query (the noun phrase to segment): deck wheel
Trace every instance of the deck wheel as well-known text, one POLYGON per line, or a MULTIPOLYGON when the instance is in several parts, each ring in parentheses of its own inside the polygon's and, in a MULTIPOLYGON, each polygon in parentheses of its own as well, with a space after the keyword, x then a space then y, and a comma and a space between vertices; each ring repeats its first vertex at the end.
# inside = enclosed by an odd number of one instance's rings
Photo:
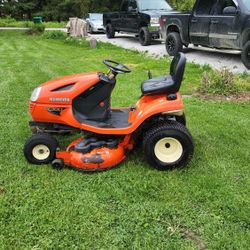
POLYGON ((43 133, 40 133, 32 135, 25 144, 23 151, 26 158, 28 162, 39 165, 42 164, 47 164, 53 161, 55 157, 56 151, 58 146, 58 142, 49 134, 43 133))

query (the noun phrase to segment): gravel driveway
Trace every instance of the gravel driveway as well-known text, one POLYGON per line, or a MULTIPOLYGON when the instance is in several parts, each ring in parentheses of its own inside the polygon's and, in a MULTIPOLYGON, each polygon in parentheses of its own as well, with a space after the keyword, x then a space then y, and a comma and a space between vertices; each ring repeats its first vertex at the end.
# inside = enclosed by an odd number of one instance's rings
MULTIPOLYGON (((191 46, 184 50, 188 61, 203 65, 208 64, 213 68, 218 69, 222 67, 226 67, 235 73, 241 73, 246 72, 250 73, 243 64, 241 61, 240 51, 217 50, 213 49, 198 47, 198 48, 191 46)), ((144 47, 139 44, 138 39, 133 36, 129 35, 117 34, 115 39, 107 39, 105 34, 96 34, 92 35, 89 35, 102 42, 108 42, 121 47, 128 49, 134 49, 143 52, 147 52, 151 55, 158 57, 161 57, 167 54, 164 44, 159 41, 155 41, 153 45, 144 47)))

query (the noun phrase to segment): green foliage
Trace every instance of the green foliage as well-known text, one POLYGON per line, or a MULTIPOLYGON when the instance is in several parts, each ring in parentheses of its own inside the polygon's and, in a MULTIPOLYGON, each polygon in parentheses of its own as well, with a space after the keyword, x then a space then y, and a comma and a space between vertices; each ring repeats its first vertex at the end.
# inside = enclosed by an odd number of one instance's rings
POLYGON ((201 94, 211 94, 222 95, 226 96, 238 93, 239 92, 239 88, 236 84, 236 80, 233 73, 228 70, 229 69, 223 68, 224 69, 220 70, 209 71, 209 73, 205 71, 203 74, 200 87, 199 90, 201 94))
MULTIPOLYGON (((0 86, 1 90, 0 101, 0 124, 1 130, 0 145, 0 250, 25 249, 56 249, 149 250, 155 249, 164 250, 184 250, 203 249, 201 242, 205 243, 206 249, 218 250, 231 249, 244 250, 249 249, 250 233, 249 229, 250 183, 249 163, 250 133, 249 127, 250 119, 249 113, 250 103, 213 102, 200 100, 195 98, 184 99, 188 125, 194 137, 196 146, 194 157, 188 168, 165 172, 156 171, 147 165, 142 152, 138 150, 129 155, 119 168, 99 174, 85 174, 73 171, 66 168, 61 171, 54 170, 50 165, 36 166, 27 163, 22 152, 24 142, 31 134, 28 124, 29 119, 27 104, 32 90, 41 83, 55 77, 86 72, 106 71, 106 67, 102 63, 102 59, 109 58, 122 62, 130 66, 134 71, 129 75, 119 75, 112 99, 113 105, 119 107, 133 105, 141 94, 140 83, 147 78, 147 70, 151 69, 155 77, 166 73, 169 63, 166 59, 157 60, 144 55, 103 43, 96 51, 86 47, 72 46, 60 40, 45 39, 40 36, 26 36, 21 33, 0 31, 0 86)), ((199 66, 188 63, 183 87, 181 93, 192 92, 194 86, 198 86, 202 71, 199 66)), ((71 137, 59 136, 62 148, 74 139, 71 137)))
POLYGON ((66 44, 79 47, 89 47, 89 42, 85 41, 87 40, 83 38, 79 38, 69 37, 68 36, 65 32, 59 31, 46 31, 42 36, 42 38, 48 39, 59 40, 63 41, 66 44))
POLYGON ((87 39, 81 38, 68 37, 64 42, 69 45, 72 45, 80 47, 89 47, 89 43, 85 40, 87 39))
MULTIPOLYGON (((0 27, 31 27, 33 25, 33 21, 17 21, 16 19, 8 17, 4 17, 6 18, 0 18, 0 27)), ((43 25, 47 28, 65 28, 66 26, 66 22, 43 22, 43 25)))
MULTIPOLYGON (((66 44, 72 46, 81 47, 86 49, 90 47, 90 43, 84 38, 69 37, 65 32, 59 31, 46 31, 42 36, 42 38, 47 39, 60 40, 64 42, 66 44)), ((102 47, 99 45, 97 45, 97 47, 102 47)))
POLYGON ((6 17, 4 18, 0 18, 0 27, 26 27, 31 26, 33 22, 31 21, 16 21, 16 19, 10 17, 6 17))
POLYGON ((26 19, 31 20, 33 16, 37 15, 42 16, 44 21, 57 21, 68 20, 68 18, 73 16, 82 17, 89 12, 100 12, 111 11, 119 8, 120 2, 115 0, 104 0, 102 1, 96 0, 49 0, 45 1, 41 0, 21 0, 17 1, 13 0, 6 1, 2 1, 0 5, 0 16, 10 16, 16 19, 26 19))
MULTIPOLYGON (((121 0, 111 0, 52 0, 18 0, 20 1, 12 0, 4 1, 2 0, 0 6, 0 17, 8 15, 17 19, 24 19, 31 20, 33 15, 38 15, 42 16, 45 21, 55 21, 68 20, 68 18, 73 16, 82 17, 89 12, 101 12, 116 11, 120 8, 121 0)), ((169 2, 171 5, 179 10, 191 10, 194 4, 194 0, 170 0, 169 2)))
POLYGON ((196 0, 170 0, 171 5, 177 9, 180 10, 192 10, 193 7, 196 0))
POLYGON ((25 19, 27 19, 31 20, 32 16, 32 15, 35 11, 39 9, 39 3, 42 1, 38 0, 17 0, 19 1, 13 0, 3 0, 5 1, 1 1, 0 8, 0 17, 3 16, 9 16, 14 17, 17 19, 23 19, 25 15, 25 19))
POLYGON ((42 23, 40 24, 32 24, 26 32, 28 35, 39 35, 43 33, 44 33, 45 29, 45 27, 42 23))
POLYGON ((46 39, 62 40, 65 40, 67 38, 67 34, 65 32, 59 31, 48 31, 44 33, 42 37, 46 39))

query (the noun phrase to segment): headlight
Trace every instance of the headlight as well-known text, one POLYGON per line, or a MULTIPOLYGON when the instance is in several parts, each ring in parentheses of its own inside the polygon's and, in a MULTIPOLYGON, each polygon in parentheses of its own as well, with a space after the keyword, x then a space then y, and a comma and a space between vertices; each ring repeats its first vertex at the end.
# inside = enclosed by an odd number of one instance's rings
POLYGON ((39 88, 36 88, 33 92, 31 96, 30 101, 35 102, 38 100, 42 87, 37 87, 39 88))
POLYGON ((152 17, 150 21, 150 23, 156 25, 154 24, 159 24, 159 18, 157 17, 152 17))

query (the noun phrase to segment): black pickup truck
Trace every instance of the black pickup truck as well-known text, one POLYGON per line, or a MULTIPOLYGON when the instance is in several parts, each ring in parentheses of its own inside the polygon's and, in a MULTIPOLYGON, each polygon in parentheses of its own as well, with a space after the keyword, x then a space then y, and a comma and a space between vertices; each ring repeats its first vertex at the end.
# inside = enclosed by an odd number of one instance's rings
POLYGON ((123 0, 119 12, 104 13, 103 18, 103 23, 106 30, 107 37, 110 39, 115 37, 115 32, 119 32, 132 33, 138 35, 141 45, 146 46, 151 44, 152 39, 156 39, 160 38, 160 31, 159 18, 163 15, 167 13, 172 11, 172 9, 168 3, 164 0, 123 0))
POLYGON ((230 49, 242 51, 242 60, 245 66, 250 70, 250 0, 197 0, 191 13, 179 13, 163 15, 160 20, 161 32, 163 37, 166 42, 166 48, 169 55, 173 56, 183 49, 183 45, 187 47, 190 44, 198 45, 220 49, 230 49))

